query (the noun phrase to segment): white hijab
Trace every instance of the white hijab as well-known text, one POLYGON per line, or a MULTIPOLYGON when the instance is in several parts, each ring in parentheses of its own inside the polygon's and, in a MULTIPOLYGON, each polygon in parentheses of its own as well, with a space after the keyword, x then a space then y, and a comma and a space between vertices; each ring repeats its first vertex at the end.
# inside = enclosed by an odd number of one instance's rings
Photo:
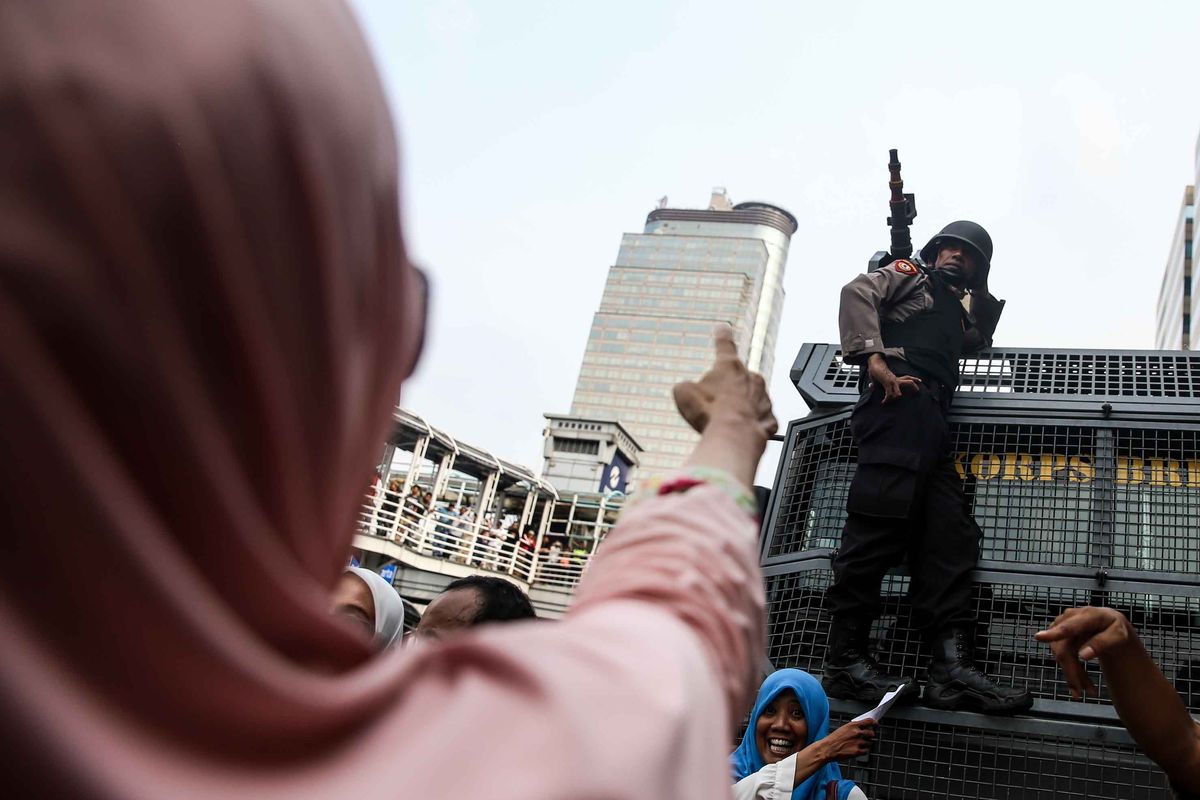
POLYGON ((361 567, 351 567, 346 570, 354 574, 366 583, 372 595, 375 609, 374 643, 379 650, 384 650, 396 644, 402 637, 404 630, 405 603, 391 584, 379 574, 361 567))

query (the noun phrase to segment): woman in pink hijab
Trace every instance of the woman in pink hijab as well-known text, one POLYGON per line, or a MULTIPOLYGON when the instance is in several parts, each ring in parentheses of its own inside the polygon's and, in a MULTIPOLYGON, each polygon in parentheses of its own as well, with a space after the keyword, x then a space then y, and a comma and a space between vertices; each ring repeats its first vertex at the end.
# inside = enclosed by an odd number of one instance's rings
POLYGON ((345 561, 362 492, 400 390, 418 355, 424 322, 424 283, 406 259, 399 222, 396 144, 376 73, 354 19, 336 0, 56 0, 5 3, 0 31, 0 368, 0 549, 0 776, 6 796, 93 798, 712 798, 728 796, 724 753, 763 645, 762 590, 745 488, 774 422, 762 383, 737 361, 729 331, 719 334, 717 366, 700 383, 677 386, 679 407, 704 435, 688 470, 642 492, 596 558, 567 618, 559 625, 520 624, 479 631, 417 650, 376 653, 364 635, 328 613, 329 594, 345 561), (45 569, 61 576, 50 591, 45 569))

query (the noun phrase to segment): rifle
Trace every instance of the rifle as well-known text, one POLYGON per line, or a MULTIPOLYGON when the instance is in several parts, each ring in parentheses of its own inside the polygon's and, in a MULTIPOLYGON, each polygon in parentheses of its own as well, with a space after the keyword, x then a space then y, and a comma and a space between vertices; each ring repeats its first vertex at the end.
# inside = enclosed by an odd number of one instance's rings
POLYGON ((910 230, 913 221, 917 215, 915 204, 915 194, 903 192, 903 180, 901 176, 901 164, 898 158, 898 149, 890 149, 890 159, 888 164, 890 197, 889 204, 890 215, 887 221, 890 230, 891 250, 876 252, 869 262, 868 271, 874 271, 899 258, 909 258, 913 251, 910 230))

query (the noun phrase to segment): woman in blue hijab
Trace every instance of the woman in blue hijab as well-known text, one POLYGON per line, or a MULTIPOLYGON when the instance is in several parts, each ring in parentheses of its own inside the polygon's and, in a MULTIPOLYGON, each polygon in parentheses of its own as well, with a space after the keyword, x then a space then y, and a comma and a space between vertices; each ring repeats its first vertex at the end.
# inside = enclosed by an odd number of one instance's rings
POLYGON ((828 699, 818 680, 806 672, 794 669, 782 669, 768 676, 760 687, 747 729, 740 744, 731 757, 737 800, 830 800, 866 800, 865 794, 851 781, 843 779, 836 761, 868 752, 874 738, 875 721, 869 719, 845 724, 830 734, 828 699))

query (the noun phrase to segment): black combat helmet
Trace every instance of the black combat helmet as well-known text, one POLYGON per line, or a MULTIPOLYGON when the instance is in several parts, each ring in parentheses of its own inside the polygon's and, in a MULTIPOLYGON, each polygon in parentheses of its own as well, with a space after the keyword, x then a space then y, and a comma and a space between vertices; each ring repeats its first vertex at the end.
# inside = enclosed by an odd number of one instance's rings
POLYGON ((960 220, 948 224, 936 235, 928 243, 920 252, 921 259, 929 266, 934 265, 940 243, 945 240, 957 240, 971 247, 981 259, 980 271, 976 279, 976 286, 986 285, 993 249, 991 237, 983 227, 975 222, 960 220))

